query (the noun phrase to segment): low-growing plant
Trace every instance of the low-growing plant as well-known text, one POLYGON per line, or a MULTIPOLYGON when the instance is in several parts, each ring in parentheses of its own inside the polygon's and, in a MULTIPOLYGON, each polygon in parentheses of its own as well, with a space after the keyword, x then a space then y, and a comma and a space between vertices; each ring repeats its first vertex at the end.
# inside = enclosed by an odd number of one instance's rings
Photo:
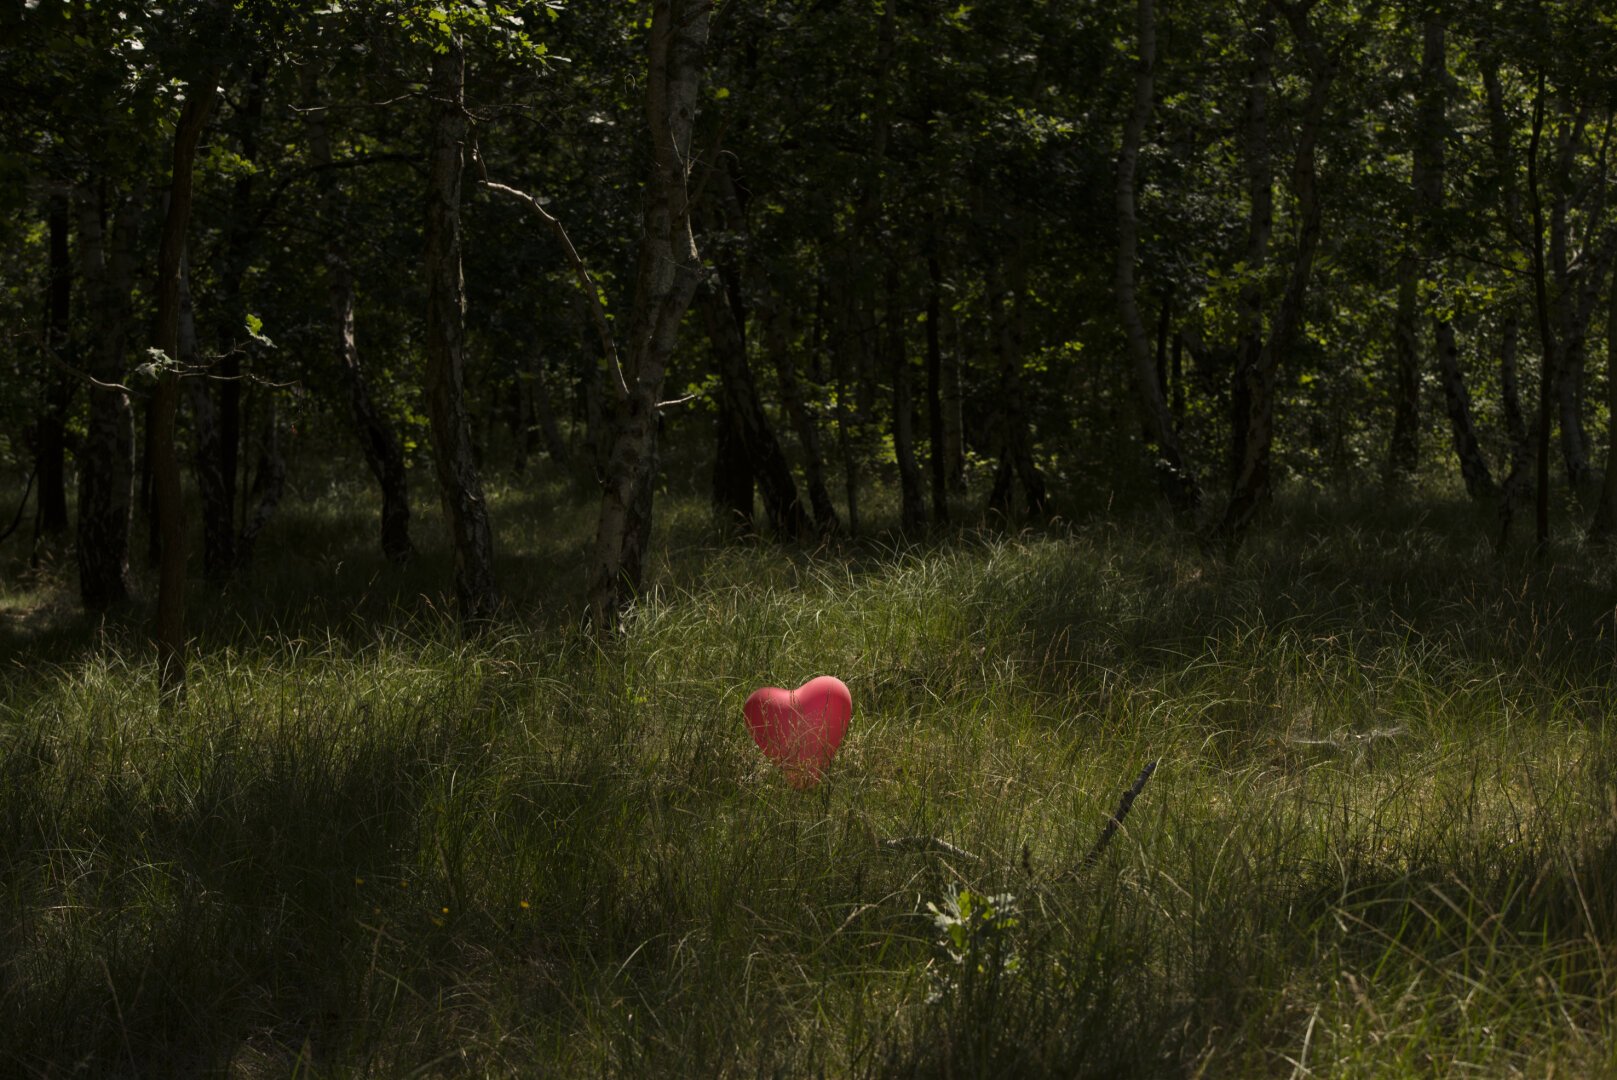
POLYGON ((927 903, 936 933, 934 965, 931 970, 932 988, 927 999, 932 1005, 959 995, 994 991, 1001 980, 1014 977, 1022 967, 1014 938, 1022 922, 1012 893, 984 895, 967 888, 948 887, 941 904, 927 903))

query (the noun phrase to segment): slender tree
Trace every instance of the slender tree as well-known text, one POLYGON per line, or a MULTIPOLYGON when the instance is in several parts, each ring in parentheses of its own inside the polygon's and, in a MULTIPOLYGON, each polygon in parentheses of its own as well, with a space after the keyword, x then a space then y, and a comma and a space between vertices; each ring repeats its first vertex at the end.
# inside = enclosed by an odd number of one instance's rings
POLYGON ((143 193, 113 203, 106 183, 78 191, 79 248, 85 289, 85 307, 90 313, 93 343, 87 357, 89 404, 85 438, 79 457, 79 497, 76 545, 81 601, 87 610, 98 613, 129 599, 128 558, 134 495, 134 423, 129 389, 121 383, 126 376, 126 337, 129 330, 134 241, 143 193), (104 221, 110 209, 112 218, 109 243, 104 221))
POLYGON ((313 167, 318 170, 322 209, 330 216, 322 226, 326 240, 324 256, 331 342, 347 392, 350 419, 367 466, 381 493, 380 544, 385 557, 394 562, 405 562, 414 553, 409 533, 410 515, 407 474, 402 445, 393 427, 374 400, 369 379, 361 361, 356 328, 356 288, 349 256, 347 195, 337 174, 327 117, 329 111, 321 102, 315 65, 305 65, 303 95, 308 118, 308 139, 313 167))
MULTIPOLYGON (((154 636, 157 645, 159 684, 163 694, 173 697, 185 688, 185 596, 186 574, 185 521, 175 431, 182 372, 172 363, 160 372, 154 396, 152 451, 153 485, 156 503, 156 526, 162 542, 154 636)), ((156 347, 171 361, 178 357, 182 272, 193 197, 193 169, 197 147, 217 95, 218 72, 212 69, 192 83, 173 137, 172 172, 158 254, 157 285, 156 347)))
POLYGON ((648 68, 644 105, 651 146, 651 169, 645 185, 629 346, 615 377, 614 421, 589 585, 591 617, 598 632, 613 632, 640 589, 644 575, 657 463, 657 421, 664 378, 679 326, 703 273, 691 228, 690 183, 698 82, 713 0, 654 0, 647 44, 648 68))
POLYGON ((913 380, 907 348, 905 315, 901 299, 899 267, 896 259, 890 259, 884 276, 886 334, 885 347, 892 384, 893 437, 894 451, 900 477, 900 527, 903 532, 912 533, 923 529, 927 520, 920 469, 916 458, 913 418, 914 409, 913 380))
MULTIPOLYGON (((1423 25, 1423 54, 1412 184, 1421 224, 1422 244, 1433 257, 1440 257, 1449 245, 1444 223, 1446 110, 1450 79, 1446 56, 1446 27, 1440 18, 1429 14, 1423 25)), ((1460 365, 1453 321, 1449 314, 1438 307, 1431 315, 1435 358, 1444 393, 1453 445, 1469 496, 1477 499, 1491 497, 1498 491, 1479 440, 1471 408, 1470 395, 1460 365)))
POLYGON ((1317 149, 1329 93, 1339 67, 1335 59, 1328 55, 1311 24, 1308 7, 1276 2, 1271 5, 1282 12, 1304 57, 1309 81, 1292 169, 1291 186, 1297 205, 1297 221, 1288 279, 1272 327, 1254 356, 1248 357, 1240 373, 1246 428, 1234 491, 1216 531, 1228 540, 1238 542, 1271 495, 1276 379, 1280 362, 1294 351, 1301 333, 1305 300, 1320 239, 1322 210, 1317 181, 1317 149))
POLYGON ((443 51, 433 53, 429 85, 433 101, 426 223, 426 392, 440 496, 452 539, 457 615, 464 626, 475 626, 492 617, 499 602, 494 576, 492 532, 464 402, 464 329, 465 295, 462 268, 460 202, 468 133, 464 97, 465 59, 459 34, 449 34, 443 51))
POLYGON ((1194 514, 1201 502, 1201 485, 1185 458, 1174 419, 1165 401, 1164 379, 1152 357, 1150 344, 1137 300, 1136 271, 1138 235, 1135 189, 1139 152, 1152 111, 1156 57, 1156 24, 1153 0, 1137 0, 1137 56, 1134 103, 1125 127, 1117 167, 1116 201, 1119 238, 1115 279, 1115 290, 1130 354, 1137 398, 1148 435, 1155 446, 1155 463, 1159 486, 1176 512, 1182 515, 1194 514))
POLYGON ((805 480, 816 528, 822 536, 834 534, 839 527, 839 520, 826 484, 824 460, 821 448, 818 416, 805 400, 796 359, 791 346, 791 332, 786 308, 771 291, 763 312, 765 347, 775 367, 781 400, 803 451, 805 480))
POLYGON ((1606 323, 1607 381, 1607 455, 1600 499, 1589 531, 1592 539, 1606 544, 1617 538, 1617 274, 1613 274, 1610 284, 1606 323))
POLYGON ((72 262, 69 231, 72 214, 68 187, 58 183, 51 186, 47 204, 48 257, 43 344, 48 362, 42 374, 46 396, 36 429, 36 462, 38 493, 38 534, 51 545, 69 529, 66 495, 66 424, 74 387, 69 369, 72 358, 69 348, 71 324, 72 262))

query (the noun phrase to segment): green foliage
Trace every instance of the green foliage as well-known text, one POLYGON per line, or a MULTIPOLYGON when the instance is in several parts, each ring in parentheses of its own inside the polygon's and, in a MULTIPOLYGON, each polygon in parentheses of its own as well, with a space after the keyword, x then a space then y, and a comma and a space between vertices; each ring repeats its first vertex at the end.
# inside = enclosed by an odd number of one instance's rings
POLYGON ((928 999, 933 1004, 983 983, 993 983, 1016 975, 1022 966, 1014 947, 1014 936, 1021 924, 1013 896, 1008 893, 985 896, 951 886, 945 894, 942 906, 928 903, 936 933, 937 968, 933 972, 934 985, 928 999))

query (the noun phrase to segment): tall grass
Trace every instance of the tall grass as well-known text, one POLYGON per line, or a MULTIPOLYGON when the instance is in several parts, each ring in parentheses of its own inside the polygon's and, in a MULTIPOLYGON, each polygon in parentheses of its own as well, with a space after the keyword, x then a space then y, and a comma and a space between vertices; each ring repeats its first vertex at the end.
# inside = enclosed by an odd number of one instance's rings
POLYGON ((372 556, 363 504, 341 489, 295 504, 279 527, 299 542, 199 609, 190 694, 179 712, 160 711, 138 621, 90 626, 44 585, 6 593, 6 680, 0 706, 0 1072, 16 1075, 1253 1076, 1608 1074, 1617 1069, 1617 737, 1611 728, 1613 577, 1607 555, 1567 545, 1552 569, 1494 556, 1465 512, 1289 505, 1239 558, 1209 558, 1150 519, 1014 535, 967 531, 918 546, 876 542, 815 552, 710 544, 700 503, 674 504, 649 594, 623 640, 598 647, 571 627, 588 512, 545 490, 498 499, 512 622, 469 642, 442 619, 438 557, 392 572, 372 556), (740 722, 740 702, 759 684, 795 685, 820 672, 844 677, 856 697, 853 730, 823 785, 799 793, 759 757, 740 722), (1013 897, 1011 920, 951 959, 929 908, 960 894, 1013 897), (1121 792, 1150 759, 1160 767, 1101 860, 1080 865, 1121 792), (882 840, 919 835, 954 846, 893 848, 882 840))

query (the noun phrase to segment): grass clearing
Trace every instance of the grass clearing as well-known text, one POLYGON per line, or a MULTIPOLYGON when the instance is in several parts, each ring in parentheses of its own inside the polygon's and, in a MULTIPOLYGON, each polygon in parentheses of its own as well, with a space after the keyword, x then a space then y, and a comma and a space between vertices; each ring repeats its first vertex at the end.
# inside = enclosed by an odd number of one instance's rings
MULTIPOLYGON (((90 627, 44 586, 7 592, 0 727, 0 1024, 4 1073, 296 1075, 1003 1076, 1603 1075, 1617 1067, 1617 733, 1611 728, 1613 576, 1607 553, 1566 547, 1551 570, 1491 554, 1463 506, 1438 514, 1294 503, 1235 560, 1205 557, 1152 519, 1037 534, 962 533, 919 546, 870 544, 817 552, 709 544, 700 502, 674 501, 650 596, 624 641, 599 649, 569 626, 589 512, 542 488, 498 497, 502 566, 525 620, 466 643, 437 615, 441 556, 390 574, 370 552, 368 504, 341 487, 295 502, 278 526, 287 549, 224 597, 194 600, 198 645, 189 697, 177 715, 159 713, 136 611, 128 624, 90 627), (855 693, 854 726, 824 785, 793 792, 749 743, 739 706, 758 684, 795 685, 820 672, 840 675, 855 693), (1161 766, 1101 860, 1073 875, 1122 791, 1150 759, 1161 766), (932 911, 959 895, 1015 898, 963 928, 950 957, 932 911), (882 847, 906 836, 938 837, 976 858, 882 847)), ((442 546, 423 521, 422 550, 442 546)))

